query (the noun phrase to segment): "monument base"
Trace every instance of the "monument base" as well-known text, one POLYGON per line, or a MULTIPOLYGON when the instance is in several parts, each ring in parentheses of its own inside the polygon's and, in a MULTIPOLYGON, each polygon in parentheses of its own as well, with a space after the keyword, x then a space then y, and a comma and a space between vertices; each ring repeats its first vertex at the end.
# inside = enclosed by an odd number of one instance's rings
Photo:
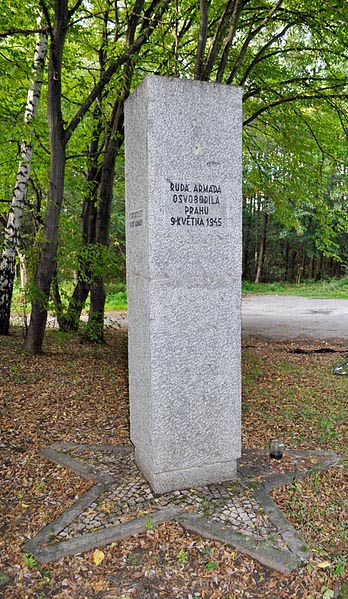
POLYGON ((205 485, 225 482, 237 479, 237 466, 238 460, 232 460, 225 462, 220 462, 209 464, 205 464, 194 467, 183 469, 155 472, 135 448, 135 460, 138 467, 148 482, 152 490, 156 494, 162 494, 170 491, 201 486, 203 479, 205 485))

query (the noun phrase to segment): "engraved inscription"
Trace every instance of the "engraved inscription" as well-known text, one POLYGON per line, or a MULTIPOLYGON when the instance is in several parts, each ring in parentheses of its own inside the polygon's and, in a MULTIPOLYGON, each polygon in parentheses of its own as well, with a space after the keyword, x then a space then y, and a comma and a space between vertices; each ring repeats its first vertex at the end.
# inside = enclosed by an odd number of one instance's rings
POLYGON ((223 192, 220 184, 215 183, 191 182, 175 181, 167 180, 168 195, 166 199, 166 222, 169 227, 189 227, 202 228, 223 227, 226 221, 227 211, 226 200, 223 196, 223 192))
POLYGON ((143 224, 143 210, 137 210, 129 213, 129 225, 131 229, 141 227, 143 224))

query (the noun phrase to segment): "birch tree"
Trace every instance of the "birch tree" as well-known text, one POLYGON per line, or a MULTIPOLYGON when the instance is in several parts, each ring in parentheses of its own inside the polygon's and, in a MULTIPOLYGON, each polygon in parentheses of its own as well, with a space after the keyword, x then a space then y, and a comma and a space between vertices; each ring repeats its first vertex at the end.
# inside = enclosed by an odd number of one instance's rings
MULTIPOLYGON (((20 159, 5 233, 0 270, 0 334, 7 335, 9 330, 11 303, 15 273, 15 266, 20 233, 20 229, 30 173, 33 151, 31 138, 22 142, 20 149, 20 159)), ((46 58, 48 37, 46 32, 38 32, 34 55, 32 81, 28 91, 24 118, 24 122, 27 126, 36 118, 42 85, 42 75, 46 58)), ((38 19, 38 28, 42 20, 38 19)))

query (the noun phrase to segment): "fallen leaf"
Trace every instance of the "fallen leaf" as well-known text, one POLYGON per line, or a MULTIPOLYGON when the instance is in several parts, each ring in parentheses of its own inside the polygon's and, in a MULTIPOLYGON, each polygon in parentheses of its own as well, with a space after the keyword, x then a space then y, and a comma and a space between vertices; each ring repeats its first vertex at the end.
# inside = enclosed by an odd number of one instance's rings
POLYGON ((95 592, 99 592, 107 589, 108 585, 108 582, 102 579, 91 583, 91 585, 93 589, 95 592))
POLYGON ((332 565, 330 561, 326 560, 327 561, 323 561, 317 564, 316 565, 317 568, 324 569, 331 567, 331 565, 332 565))
POLYGON ((95 564, 96 565, 98 566, 104 559, 105 555, 104 552, 98 549, 96 549, 93 554, 93 560, 95 564))

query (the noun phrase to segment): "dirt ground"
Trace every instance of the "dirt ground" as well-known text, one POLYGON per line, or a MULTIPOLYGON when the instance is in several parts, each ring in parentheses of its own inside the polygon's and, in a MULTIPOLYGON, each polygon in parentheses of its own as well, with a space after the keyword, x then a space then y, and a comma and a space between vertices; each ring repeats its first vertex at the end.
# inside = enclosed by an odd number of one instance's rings
POLYGON ((0 556, 0 597, 7 599, 155 599, 226 599, 266 597, 270 599, 327 599, 344 597, 348 563, 347 547, 348 495, 347 458, 348 436, 346 414, 347 379, 332 376, 332 364, 347 353, 344 341, 293 340, 287 343, 251 337, 243 342, 243 446, 247 448, 266 448, 270 437, 279 436, 289 448, 332 449, 343 455, 343 464, 298 487, 285 488, 276 492, 276 500, 313 551, 313 559, 291 575, 279 574, 228 546, 191 535, 174 522, 168 522, 129 539, 103 547, 98 560, 94 551, 46 564, 40 564, 22 551, 23 544, 86 492, 91 483, 48 461, 40 455, 40 450, 54 442, 129 445, 127 374, 127 328, 109 329, 104 346, 91 346, 53 330, 48 335, 43 356, 31 357, 24 353, 21 329, 15 329, 9 338, 0 338, 1 487, 0 556))

